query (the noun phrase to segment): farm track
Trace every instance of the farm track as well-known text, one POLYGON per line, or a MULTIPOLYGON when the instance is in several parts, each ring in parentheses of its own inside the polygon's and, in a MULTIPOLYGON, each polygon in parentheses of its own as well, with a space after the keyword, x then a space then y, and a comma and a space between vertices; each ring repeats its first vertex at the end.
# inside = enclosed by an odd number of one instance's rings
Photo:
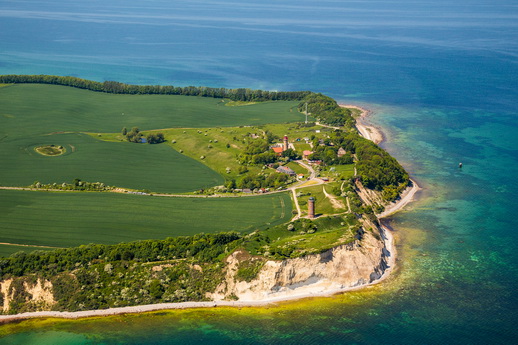
POLYGON ((0 245, 14 246, 25 247, 43 248, 45 248, 58 249, 63 247, 50 246, 38 245, 18 244, 14 243, 10 243, 0 242, 0 245))

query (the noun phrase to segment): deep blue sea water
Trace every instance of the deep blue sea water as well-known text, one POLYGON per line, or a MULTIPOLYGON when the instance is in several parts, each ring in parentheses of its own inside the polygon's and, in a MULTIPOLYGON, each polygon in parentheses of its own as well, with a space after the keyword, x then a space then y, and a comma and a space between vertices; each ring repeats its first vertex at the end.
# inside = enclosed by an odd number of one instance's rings
POLYGON ((0 0, 0 74, 44 74, 71 75, 100 81, 113 80, 137 84, 198 85, 235 88, 244 87, 278 90, 310 90, 325 93, 344 103, 357 103, 376 111, 370 122, 382 127, 388 137, 383 146, 401 162, 424 189, 418 202, 392 219, 398 242, 398 271, 381 286, 328 299, 318 299, 266 309, 197 310, 75 322, 35 323, 1 326, 14 334, 0 338, 0 344, 164 344, 213 343, 282 344, 512 344, 517 340, 518 210, 518 2, 510 0, 281 1, 267 0, 260 1, 94 0, 89 1, 67 0, 0 0))

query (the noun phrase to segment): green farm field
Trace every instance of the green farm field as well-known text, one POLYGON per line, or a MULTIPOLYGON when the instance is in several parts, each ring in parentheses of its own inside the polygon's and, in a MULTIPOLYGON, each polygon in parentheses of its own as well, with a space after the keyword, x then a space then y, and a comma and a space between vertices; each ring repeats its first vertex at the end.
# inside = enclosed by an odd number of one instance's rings
MULTIPOLYGON (((7 243, 44 246, 68 247, 91 243, 100 243, 109 244, 147 239, 160 239, 182 235, 226 231, 250 232, 257 229, 274 226, 288 221, 291 216, 291 200, 288 193, 278 193, 273 195, 227 198, 183 198, 130 195, 114 193, 74 192, 38 192, 7 190, 0 190, 0 243, 7 243)), ((0 255, 9 254, 7 246, 0 246, 0 255)))
POLYGON ((70 183, 76 178, 90 182, 99 182, 114 186, 135 189, 146 189, 154 192, 183 193, 222 184, 224 180, 220 174, 186 156, 179 153, 165 144, 156 145, 140 144, 125 142, 110 142, 102 141, 85 134, 77 133, 73 133, 15 139, 0 144, 0 155, 4 167, 10 167, 0 172, 0 186, 27 186, 36 181, 44 183, 70 183), (33 148, 39 145, 52 143, 66 147, 65 154, 53 157, 44 156, 38 153, 33 148))
POLYGON ((119 132, 124 125, 129 129, 134 126, 144 130, 168 128, 188 128, 228 126, 239 126, 302 121, 303 115, 296 110, 298 101, 263 102, 245 106, 225 106, 221 99, 187 96, 165 95, 127 95, 109 94, 56 85, 18 84, 0 88, 0 120, 2 124, 0 131, 11 136, 23 136, 63 131, 84 132, 119 132))
POLYGON ((153 145, 103 141, 102 136, 87 136, 80 133, 117 133, 124 127, 138 127, 142 130, 185 127, 214 127, 254 125, 273 122, 277 123, 300 120, 304 116, 296 110, 297 102, 266 102, 243 106, 226 106, 222 100, 210 98, 164 95, 121 95, 101 93, 54 85, 20 84, 0 88, 0 158, 5 168, 0 173, 0 186, 27 186, 36 181, 47 183, 71 182, 75 178, 91 182, 99 182, 120 187, 150 190, 156 192, 183 193, 224 183, 221 171, 216 172, 191 157, 181 155, 166 144, 153 145), (54 145, 66 147, 66 154, 52 157, 40 155, 33 150, 40 145, 54 145))

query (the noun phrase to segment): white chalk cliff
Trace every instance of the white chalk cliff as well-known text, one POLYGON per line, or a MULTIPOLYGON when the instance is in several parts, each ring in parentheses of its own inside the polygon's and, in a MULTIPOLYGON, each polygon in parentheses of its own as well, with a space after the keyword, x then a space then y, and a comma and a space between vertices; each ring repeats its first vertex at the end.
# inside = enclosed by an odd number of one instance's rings
POLYGON ((266 261, 256 278, 249 282, 239 281, 236 277, 240 261, 238 257, 242 254, 238 250, 227 258, 226 278, 211 296, 216 301, 236 297, 241 301, 260 301, 301 297, 326 294, 340 291, 359 286, 366 285, 380 279, 388 267, 392 266, 391 259, 392 251, 390 239, 386 238, 382 239, 384 232, 376 227, 374 229, 364 232, 362 238, 351 243, 339 246, 319 254, 308 255, 303 257, 279 261, 271 260, 266 261))

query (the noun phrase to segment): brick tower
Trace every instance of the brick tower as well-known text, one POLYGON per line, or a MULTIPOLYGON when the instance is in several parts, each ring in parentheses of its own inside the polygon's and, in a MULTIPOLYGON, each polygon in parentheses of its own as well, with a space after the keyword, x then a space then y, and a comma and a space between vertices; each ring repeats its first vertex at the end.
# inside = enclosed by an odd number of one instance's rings
POLYGON ((283 151, 284 151, 288 150, 289 146, 288 141, 288 136, 284 136, 283 141, 283 151))
POLYGON ((314 197, 310 197, 308 201, 308 218, 310 219, 314 219, 315 217, 315 199, 314 197))

